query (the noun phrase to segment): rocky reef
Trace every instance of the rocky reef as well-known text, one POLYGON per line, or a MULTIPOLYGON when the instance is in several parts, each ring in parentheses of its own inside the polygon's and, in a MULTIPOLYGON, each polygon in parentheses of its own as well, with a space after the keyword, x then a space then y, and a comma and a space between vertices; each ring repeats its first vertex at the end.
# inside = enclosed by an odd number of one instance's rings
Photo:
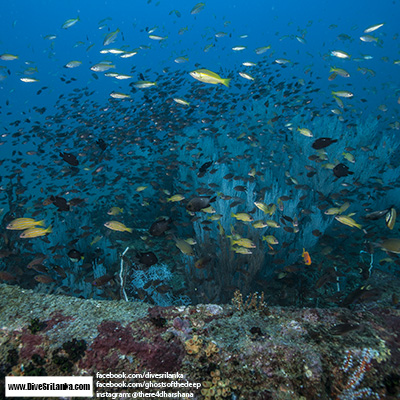
POLYGON ((46 376, 94 375, 98 373, 138 373, 142 372, 182 374, 185 381, 201 383, 201 387, 193 393, 196 399, 303 399, 400 399, 400 310, 384 308, 349 309, 345 308, 324 309, 268 307, 261 295, 254 294, 246 300, 237 292, 231 305, 208 304, 184 307, 157 307, 142 303, 86 300, 63 296, 45 295, 2 284, 0 290, 0 375, 46 376))

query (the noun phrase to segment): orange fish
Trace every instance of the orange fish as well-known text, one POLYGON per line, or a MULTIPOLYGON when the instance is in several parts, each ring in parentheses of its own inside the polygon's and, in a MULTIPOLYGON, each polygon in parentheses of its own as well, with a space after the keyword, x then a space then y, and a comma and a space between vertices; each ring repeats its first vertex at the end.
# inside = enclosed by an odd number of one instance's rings
POLYGON ((307 265, 311 265, 312 261, 310 256, 308 252, 307 253, 303 247, 303 249, 302 256, 304 260, 304 263, 307 265))

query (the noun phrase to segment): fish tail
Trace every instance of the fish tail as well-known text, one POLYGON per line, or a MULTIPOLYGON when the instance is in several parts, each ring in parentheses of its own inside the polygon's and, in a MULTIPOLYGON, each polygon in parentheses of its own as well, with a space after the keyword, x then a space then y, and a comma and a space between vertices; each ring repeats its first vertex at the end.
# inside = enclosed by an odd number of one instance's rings
POLYGON ((360 224, 355 224, 354 227, 355 225, 358 229, 362 229, 362 225, 360 224))
POLYGON ((227 87, 229 87, 229 85, 231 78, 227 78, 225 79, 221 79, 221 83, 227 87))
POLYGON ((126 228, 127 231, 131 233, 132 233, 133 229, 134 228, 126 228))
POLYGON ((46 230, 47 233, 51 233, 52 231, 52 229, 51 224, 46 230))
POLYGON ((36 225, 43 226, 45 225, 45 220, 39 220, 41 221, 37 221, 36 224, 36 225))

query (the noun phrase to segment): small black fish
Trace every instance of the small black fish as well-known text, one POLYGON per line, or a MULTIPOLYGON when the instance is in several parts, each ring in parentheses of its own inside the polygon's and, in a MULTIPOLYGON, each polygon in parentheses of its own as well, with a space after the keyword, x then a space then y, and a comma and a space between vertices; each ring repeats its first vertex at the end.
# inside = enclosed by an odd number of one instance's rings
POLYGON ((332 144, 338 141, 337 139, 333 139, 325 137, 317 139, 318 140, 313 141, 312 148, 319 150, 317 149, 322 149, 327 147, 332 144))
POLYGON ((373 302, 379 299, 382 293, 381 289, 373 288, 369 286, 363 286, 356 289, 347 295, 347 297, 341 302, 341 306, 347 307, 353 304, 361 303, 367 301, 373 302))
POLYGON ((170 219, 168 220, 164 218, 154 222, 151 226, 149 230, 149 233, 153 236, 160 236, 169 229, 169 225, 171 221, 170 219))
POLYGON ((207 170, 213 163, 214 162, 210 161, 205 163, 199 168, 199 170, 197 174, 198 177, 203 177, 207 171, 207 170))
POLYGON ((66 199, 56 196, 50 196, 50 198, 51 202, 59 209, 56 211, 69 211, 70 209, 70 207, 66 199))
POLYGON ((75 156, 69 153, 60 153, 60 155, 63 159, 65 161, 70 164, 70 165, 75 166, 79 165, 79 162, 75 156))
POLYGON ((354 174, 355 173, 351 171, 350 172, 348 167, 342 163, 338 163, 333 169, 333 172, 335 176, 339 178, 354 174))
POLYGON ((92 285, 99 287, 104 285, 106 284, 114 278, 114 276, 110 274, 106 274, 102 276, 101 276, 93 281, 92 280, 92 285))
POLYGON ((67 254, 71 261, 73 262, 77 262, 84 258, 83 254, 77 250, 75 249, 70 249, 67 254))
POLYGON ((152 252, 148 252, 144 253, 138 253, 138 259, 140 263, 145 265, 148 267, 158 263, 158 259, 156 255, 152 252))
POLYGON ((96 143, 100 148, 103 151, 105 151, 107 147, 107 145, 105 141, 102 139, 100 139, 96 141, 96 143))
POLYGON ((215 196, 212 200, 210 197, 206 196, 202 196, 200 197, 195 197, 190 200, 186 206, 187 211, 196 212, 200 211, 203 209, 208 207, 210 203, 216 200, 215 196))

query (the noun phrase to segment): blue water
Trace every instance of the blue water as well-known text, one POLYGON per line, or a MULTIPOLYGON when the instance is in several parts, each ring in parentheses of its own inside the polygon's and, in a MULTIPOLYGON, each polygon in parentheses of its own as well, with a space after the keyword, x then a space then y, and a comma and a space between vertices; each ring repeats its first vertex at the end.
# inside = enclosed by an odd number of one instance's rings
MULTIPOLYGON (((40 72, 35 76, 42 81, 40 85, 49 85, 55 97, 67 90, 57 78, 63 74, 79 78, 77 85, 86 85, 91 78, 89 66, 106 58, 116 61, 117 57, 103 57, 99 54, 105 34, 118 28, 123 32, 125 42, 120 35, 112 47, 126 45, 132 49, 142 45, 151 45, 151 50, 140 51, 138 55, 118 62, 118 71, 128 73, 131 66, 136 64, 137 70, 150 68, 157 73, 164 67, 181 68, 190 71, 196 62, 212 70, 237 68, 243 60, 257 61, 262 57, 255 54, 253 48, 271 45, 271 49, 264 55, 286 58, 300 63, 299 70, 304 70, 308 66, 315 73, 325 77, 328 73, 327 68, 332 64, 348 67, 352 75, 351 84, 356 85, 355 98, 363 97, 365 89, 376 88, 378 92, 367 99, 378 105, 394 96, 398 79, 398 66, 392 64, 399 56, 398 28, 397 19, 399 5, 397 1, 382 4, 378 2, 353 2, 339 1, 329 5, 316 2, 267 2, 261 1, 208 3, 198 15, 191 15, 190 11, 197 2, 149 2, 144 1, 126 2, 69 2, 63 3, 22 1, 17 3, 7 1, 3 6, 0 34, 2 51, 20 55, 19 61, 3 63, 14 74, 23 71, 25 61, 33 61, 40 72), (358 58, 362 54, 371 54, 374 58, 363 65, 376 71, 377 76, 372 80, 354 72, 358 64, 328 57, 329 51, 339 48, 358 58), (382 40, 382 47, 360 41, 359 37, 364 29, 373 24, 385 22, 385 27, 371 34, 382 40), (149 40, 145 28, 158 27, 154 34, 169 37, 162 44, 149 40), (81 21, 67 30, 60 29, 63 21, 79 16, 81 21), (83 61, 81 67, 68 71, 61 67, 71 60, 83 61), (189 56, 189 62, 177 66, 172 60, 181 55, 189 56), (292 36, 304 33, 307 44, 301 44, 292 36), (234 53, 230 48, 239 45, 248 46, 245 51, 234 53), (214 34, 221 31, 233 36, 215 39, 214 34), (112 18, 105 22, 106 28, 98 30, 98 22, 105 18, 112 18), (338 35, 345 33, 352 38, 344 42, 338 40, 338 35), (207 53, 202 52, 205 46, 212 43, 216 46, 207 53), (54 33, 57 37, 53 42, 42 38, 54 33), (391 86, 391 90, 382 91, 381 86, 384 82, 391 86), (171 10, 177 10, 182 14, 179 19, 175 14, 169 15, 171 10), (185 27, 189 29, 180 36, 178 30, 185 27), (87 53, 87 47, 94 43, 94 47, 87 53), (288 34, 293 38, 279 40, 288 34), (79 40, 85 43, 73 48, 79 40), (387 62, 382 61, 381 57, 389 57, 387 62), (240 39, 239 35, 249 35, 244 39, 240 39), (54 50, 49 49, 54 43, 54 50)), ((23 110, 21 103, 33 104, 38 100, 35 89, 17 81, 15 76, 2 82, 2 100, 9 99, 15 113, 23 110)), ((103 79, 90 87, 105 95, 112 85, 108 79, 103 79)), ((41 104, 51 106, 54 99, 40 96, 41 104)))
MULTIPOLYGON (((11 272, 21 286, 37 287, 32 274, 23 268, 37 254, 46 254, 49 273, 64 294, 113 298, 99 289, 91 289, 90 283, 104 273, 114 276, 114 284, 107 288, 119 298, 121 252, 130 244, 137 251, 153 250, 159 257, 164 274, 148 273, 147 280, 166 280, 179 263, 181 284, 168 299, 152 299, 161 304, 178 302, 181 288, 192 301, 227 301, 242 282, 239 270, 244 268, 258 285, 251 286, 250 281, 240 288, 245 292, 264 289, 265 279, 287 264, 302 265, 302 248, 316 249, 315 259, 323 260, 321 253, 330 239, 320 240, 310 232, 317 229, 336 238, 342 234, 355 241, 355 259, 367 240, 376 243, 383 237, 377 230, 386 228, 382 220, 362 232, 325 218, 322 210, 350 201, 358 223, 363 213, 398 205, 398 189, 392 184, 398 177, 398 142, 400 90, 399 2, 338 1, 334 2, 250 1, 244 2, 229 1, 207 2, 199 14, 190 14, 196 1, 62 2, 40 1, 5 2, 0 17, 0 54, 10 53, 19 57, 12 61, 0 60, 1 147, 2 229, 10 237, 2 241, 2 248, 19 254, 19 260, 2 257, 1 270, 11 272), (275 203, 282 194, 297 198, 283 211, 278 211, 274 220, 287 216, 300 219, 300 235, 287 231, 257 231, 231 217, 231 212, 251 212, 255 220, 266 217, 253 207, 254 200, 275 203), (217 195, 216 212, 223 213, 222 224, 226 234, 219 236, 217 223, 213 222, 208 233, 186 213, 184 204, 165 202, 168 196, 183 192, 187 201, 197 194, 195 190, 210 183, 218 186, 210 196, 217 195), (326 136, 337 138, 340 142, 327 149, 329 163, 343 162, 342 152, 349 151, 356 157, 356 164, 346 163, 355 175, 336 181, 332 173, 309 161, 311 140, 326 136), (15 217, 31 217, 36 210, 37 216, 53 226, 53 234, 25 242, 4 228, 15 217), (108 231, 103 225, 108 219, 107 210, 113 206, 125 207, 125 213, 116 219, 136 229, 134 244, 125 234, 108 231), (57 213, 55 207, 41 205, 50 195, 85 198, 85 207, 75 208, 68 214, 57 213), (196 82, 188 73, 198 68, 205 68, 232 80, 229 88, 196 82), (256 242, 258 258, 234 253, 229 242, 234 230, 256 242), (177 224, 165 239, 141 239, 155 220, 165 215, 177 224), (203 143, 186 152, 181 149, 200 138, 203 126, 218 127, 220 135, 212 150, 203 143), (180 254, 169 257, 171 248, 175 250, 173 237, 196 238, 194 259, 180 254), (138 52, 132 57, 124 59, 112 54, 100 54, 105 36, 120 29, 115 42, 105 47, 138 52), (132 79, 118 80, 89 69, 101 61, 111 61, 117 68, 106 71, 132 75, 132 79), (71 247, 78 248, 92 266, 84 273, 67 259, 66 254, 71 247), (331 110, 338 107, 330 93, 337 90, 349 90, 355 95, 350 99, 342 99, 345 104, 341 121, 331 110), (198 179, 194 171, 211 159, 219 172, 198 179), (81 161, 76 171, 58 157, 62 150, 72 153, 81 161), (369 34, 377 40, 369 43, 359 40, 366 28, 379 22, 385 25, 369 34), (149 81, 157 81, 157 87, 134 91, 130 84, 143 78, 149 81), (220 199, 221 193, 243 200, 242 206, 230 208, 220 199), (107 242, 100 245, 103 256, 97 257, 91 241, 98 235, 105 235, 107 242), (280 245, 272 250, 260 238, 267 234, 277 234, 280 245), (191 114, 171 103, 173 97, 182 97, 191 103, 191 114), (330 67, 343 68, 350 73, 350 78, 337 77, 330 82, 330 67), (309 185, 309 201, 304 203, 292 185, 309 185), (192 266, 196 260, 207 255, 214 261, 202 271, 192 266), (109 145, 102 160, 94 142, 101 137, 109 145), (371 198, 373 184, 380 177, 383 185, 392 185, 371 198), (61 264, 69 278, 61 280, 50 267, 55 263, 61 264), (306 163, 318 168, 318 175, 307 180, 304 175, 306 163), (153 126, 146 117, 153 114, 160 117, 161 129, 148 131, 153 126), (308 127, 314 132, 314 139, 299 136, 296 127, 308 127), (230 172, 244 178, 227 186, 223 177, 230 172), (300 92, 282 98, 278 84, 290 91, 296 84, 300 92), (117 101, 110 98, 112 91, 130 94, 130 99, 117 101), (149 185, 152 180, 158 183, 142 195, 134 190, 140 185, 149 185), (339 59, 330 54, 335 49, 351 54, 351 59, 339 59), (21 185, 26 189, 22 195, 14 194, 11 203, 8 191, 21 185), (79 22, 67 29, 60 28, 65 21, 79 16, 79 22), (238 266, 224 276, 218 268, 224 264, 238 266), (247 181, 251 168, 261 172, 254 183, 247 181), (177 163, 175 176, 159 169, 177 163), (172 115, 180 117, 181 125, 167 126, 172 115), (70 69, 63 67, 72 60, 83 62, 79 67, 70 69), (257 139, 255 147, 252 138, 240 139, 239 134, 251 132, 257 139), (92 227, 90 236, 83 236, 79 228, 84 225, 92 227), (142 138, 143 147, 133 146, 127 139, 142 138), (219 296, 212 298, 211 279, 219 288, 219 296), (237 72, 247 72, 255 77, 254 82, 242 78, 237 72), (79 107, 84 102, 82 117, 94 125, 86 126, 80 118, 79 107), (152 28, 152 34, 168 38, 161 41, 150 40, 149 32, 152 28), (366 155, 360 148, 369 144, 375 153, 366 155), (18 174, 20 181, 14 174, 24 162, 32 163, 18 174), (31 132, 34 125, 46 135, 41 138, 31 132), (271 46, 264 54, 256 54, 255 48, 271 46), (236 192, 234 185, 246 185, 247 192, 236 192), (21 82, 22 77, 38 79, 34 84, 21 82), (177 64, 174 59, 186 56, 190 61, 177 64), (290 60, 284 67, 274 63, 278 59, 290 60), (20 262, 20 271, 15 271, 9 264, 20 262), (209 109, 221 112, 216 118, 210 116, 209 109), (350 192, 330 197, 350 186, 350 192), (234 46, 245 46, 244 51, 232 51, 234 46), (25 152, 39 150, 41 154, 30 156, 25 152), (245 61, 257 63, 252 67, 243 67, 245 61), (252 97, 262 90, 261 101, 252 97), (124 178, 112 184, 119 172, 124 178), (71 97, 76 97, 76 104, 71 109, 71 97), (29 76, 27 68, 38 68, 29 76), (303 101, 311 98, 310 109, 303 101), (46 108, 41 115, 34 108, 46 108), (200 121, 210 117, 208 126, 200 121), (138 162, 129 151, 143 159, 138 162), (191 275, 199 279, 189 284, 191 275), (13 136, 19 129, 24 136, 13 136), (282 117, 276 125, 273 117, 282 117), (285 170, 298 182, 291 181, 285 170)), ((132 276, 132 296, 142 298, 134 290, 144 283, 132 276)), ((319 271, 306 276, 314 283, 322 275, 319 271)), ((383 238, 398 233, 397 225, 394 231, 384 231, 383 238)), ((331 286, 331 294, 339 289, 336 280, 331 286)), ((137 263, 132 253, 127 263, 137 263)), ((356 283, 361 285, 364 279, 357 275, 356 283)), ((341 277, 343 289, 347 282, 341 277)))

